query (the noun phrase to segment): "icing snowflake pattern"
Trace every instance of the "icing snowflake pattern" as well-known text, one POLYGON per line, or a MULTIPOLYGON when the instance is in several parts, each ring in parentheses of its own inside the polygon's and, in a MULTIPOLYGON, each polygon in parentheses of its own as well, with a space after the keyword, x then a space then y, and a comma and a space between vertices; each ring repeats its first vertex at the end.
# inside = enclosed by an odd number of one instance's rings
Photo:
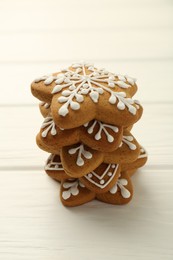
POLYGON ((123 178, 119 178, 115 185, 111 188, 109 192, 112 194, 116 194, 118 190, 119 187, 121 194, 121 195, 124 199, 125 197, 125 199, 130 197, 131 195, 131 193, 123 186, 126 186, 128 183, 127 179, 123 178))
POLYGON ((57 134, 56 127, 52 117, 48 116, 49 117, 46 117, 41 127, 42 129, 46 129, 42 132, 41 136, 44 138, 45 138, 50 130, 51 134, 52 136, 53 134, 53 136, 57 134))
POLYGON ((81 183, 78 179, 74 180, 73 182, 69 182, 67 181, 63 183, 63 188, 67 189, 66 190, 62 192, 62 196, 64 200, 66 200, 70 198, 72 196, 77 196, 79 193, 79 187, 84 188, 85 186, 85 185, 81 183))
POLYGON ((87 152, 84 148, 84 145, 82 144, 78 146, 79 147, 69 149, 68 153, 72 155, 76 153, 78 153, 77 158, 76 164, 79 166, 83 166, 84 165, 84 161, 82 157, 82 156, 87 159, 91 159, 92 158, 92 154, 88 151, 87 152))
MULTIPOLYGON (((96 120, 95 119, 93 123, 87 130, 87 132, 90 134, 92 134, 97 123, 99 125, 99 129, 95 136, 95 140, 99 140, 101 139, 101 135, 103 131, 106 136, 107 138, 107 140, 110 144, 111 143, 114 141, 114 137, 110 134, 108 132, 106 128, 108 128, 115 132, 116 134, 119 130, 118 127, 112 125, 106 124, 96 120)), ((85 128, 86 126, 87 128, 89 123, 84 124, 85 128)))
POLYGON ((128 144, 129 149, 132 150, 136 150, 136 148, 137 148, 135 144, 134 144, 131 142, 135 139, 131 136, 123 136, 122 141, 120 145, 120 148, 123 144, 124 142, 127 146, 128 144))
POLYGON ((53 94, 61 92, 61 96, 57 99, 59 103, 63 104, 58 111, 59 115, 65 117, 69 112, 69 107, 73 110, 80 110, 80 105, 84 100, 84 95, 89 95, 91 99, 94 103, 98 103, 99 97, 102 94, 106 91, 110 94, 109 103, 114 105, 115 103, 119 110, 123 110, 127 107, 129 112, 135 116, 137 110, 135 101, 131 98, 126 97, 126 92, 117 92, 113 90, 116 85, 125 90, 135 84, 135 79, 128 76, 117 75, 109 72, 104 69, 96 69, 92 64, 82 63, 78 63, 76 64, 71 64, 74 71, 70 69, 65 69, 61 70, 61 73, 56 76, 44 76, 35 80, 35 82, 44 81, 44 85, 49 85, 54 81, 56 85, 51 93, 53 94), (86 69, 92 73, 86 75, 86 69), (108 83, 108 87, 103 84, 108 83))

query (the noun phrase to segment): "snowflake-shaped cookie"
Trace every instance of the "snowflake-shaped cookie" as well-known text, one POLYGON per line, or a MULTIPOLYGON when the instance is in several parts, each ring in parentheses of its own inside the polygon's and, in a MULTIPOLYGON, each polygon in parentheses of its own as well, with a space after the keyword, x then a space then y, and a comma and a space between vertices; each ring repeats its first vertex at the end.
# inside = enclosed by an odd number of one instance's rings
MULTIPOLYGON (((138 120, 142 113, 141 107, 138 101, 132 99, 130 93, 130 89, 136 89, 135 79, 128 76, 124 76, 109 72, 104 69, 97 69, 92 64, 82 63, 73 64, 70 68, 61 70, 61 72, 55 75, 46 76, 36 79, 32 85, 33 93, 34 95, 39 97, 37 83, 40 87, 40 91, 47 91, 45 88, 51 86, 50 91, 53 96, 51 108, 53 116, 58 125, 64 128, 72 128, 72 124, 76 126, 81 124, 96 118, 107 123, 115 124, 115 119, 122 110, 126 116, 126 123, 131 124, 138 120), (100 114, 106 99, 107 104, 104 108, 105 115, 113 111, 115 112, 115 117, 106 118, 107 121, 103 120, 105 116, 100 114), (85 117, 81 117, 81 114, 87 105, 89 115, 86 117, 90 120, 85 119, 85 117), (65 119, 68 115, 73 115, 70 122, 67 123, 65 119), (76 120, 74 122, 74 115, 76 120), (35 93, 34 90, 37 90, 35 93)), ((120 125, 124 123, 122 120, 116 120, 120 122, 120 125)), ((68 117, 68 122, 71 119, 68 117)))
POLYGON ((131 135, 129 131, 125 130, 124 132, 125 136, 131 136, 132 141, 131 141, 130 145, 127 145, 124 141, 123 144, 119 148, 112 152, 106 153, 108 152, 101 152, 91 148, 87 146, 82 143, 79 143, 74 145, 68 146, 63 147, 60 151, 61 161, 62 159, 63 166, 68 175, 73 177, 76 178, 81 177, 97 168, 102 162, 109 164, 117 163, 118 164, 123 164, 127 163, 132 162, 137 159, 140 153, 140 147, 135 138, 131 135))
POLYGON ((125 89, 131 87, 130 82, 128 85, 126 82, 130 81, 133 86, 135 84, 135 80, 131 78, 123 76, 120 76, 110 73, 103 69, 98 70, 94 68, 91 64, 86 64, 79 63, 77 64, 73 64, 72 67, 74 71, 70 69, 63 69, 64 74, 59 74, 55 82, 57 84, 54 88, 52 92, 54 94, 61 91, 61 95, 58 99, 59 103, 64 103, 58 111, 59 115, 66 116, 69 112, 69 106, 72 110, 76 110, 80 109, 80 103, 84 101, 84 96, 89 95, 91 99, 94 103, 98 103, 99 99, 99 96, 106 92, 110 93, 109 101, 112 105, 117 103, 117 108, 120 110, 124 110, 126 106, 131 114, 136 114, 136 110, 137 110, 135 106, 133 106, 134 102, 131 98, 127 98, 125 92, 120 92, 114 91, 115 86, 119 86, 120 88, 125 89), (90 75, 86 73, 87 70, 90 71, 90 75), (116 80, 116 76, 117 76, 119 80, 116 80))
POLYGON ((90 190, 90 188, 85 186, 81 181, 81 179, 67 179, 62 181, 61 184, 61 188, 60 195, 62 203, 66 206, 78 206, 82 204, 86 203, 96 198, 97 199, 103 202, 116 205, 117 204, 125 204, 129 202, 132 198, 133 193, 133 189, 131 181, 127 173, 122 171, 119 177, 114 185, 109 191, 101 193, 99 192, 98 194, 97 190, 93 190, 95 189, 90 190))
POLYGON ((37 138, 38 143, 42 146, 47 146, 51 149, 54 149, 50 152, 54 153, 54 151, 58 150, 64 146, 66 146, 80 142, 81 142, 92 148, 96 150, 107 152, 111 152, 118 148, 120 144, 122 137, 123 131, 123 127, 119 127, 108 124, 95 120, 89 122, 84 125, 77 128, 69 129, 63 129, 56 126, 52 116, 47 116, 44 120, 37 138))

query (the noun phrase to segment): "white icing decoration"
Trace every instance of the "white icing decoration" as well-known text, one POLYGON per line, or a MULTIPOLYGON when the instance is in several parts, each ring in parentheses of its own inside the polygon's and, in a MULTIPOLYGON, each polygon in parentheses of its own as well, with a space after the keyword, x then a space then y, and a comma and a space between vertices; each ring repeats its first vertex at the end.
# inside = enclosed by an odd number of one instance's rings
POLYGON ((92 154, 88 151, 87 152, 84 148, 84 145, 82 144, 78 146, 79 147, 69 149, 68 152, 70 154, 76 154, 74 153, 78 152, 76 164, 79 166, 83 166, 84 165, 84 161, 82 157, 83 154, 83 157, 87 159, 91 159, 92 158, 92 154))
POLYGON ((46 109, 50 108, 50 104, 46 103, 42 101, 41 103, 40 101, 40 105, 45 107, 46 109))
POLYGON ((92 178, 93 175, 90 173, 88 175, 89 178, 92 178))
POLYGON ((70 198, 72 196, 77 196, 79 193, 79 187, 85 188, 84 187, 86 186, 80 182, 79 179, 74 180, 73 182, 69 182, 67 181, 63 183, 63 188, 67 189, 66 190, 62 192, 62 196, 64 200, 66 200, 70 198))
POLYGON ((128 199, 131 195, 131 193, 123 186, 126 186, 128 183, 127 179, 123 178, 119 178, 116 183, 110 190, 109 192, 112 194, 116 194, 116 193, 119 187, 121 194, 121 196, 126 199, 127 197, 128 199))
POLYGON ((94 171, 91 172, 92 176, 88 174, 84 176, 83 177, 87 179, 90 182, 96 186, 102 189, 106 187, 112 180, 116 174, 119 166, 118 164, 116 165, 112 174, 113 175, 108 174, 111 172, 109 172, 111 167, 111 164, 108 164, 107 168, 105 170, 101 176, 100 176, 94 171), (107 181, 106 184, 103 178, 107 175, 110 177, 107 181), (98 179, 99 183, 93 180, 92 177, 94 176, 98 179))
POLYGON ((60 171, 64 170, 61 162, 54 161, 54 160, 56 156, 57 155, 51 154, 48 158, 45 165, 44 169, 47 170, 56 171, 60 171))
POLYGON ((148 156, 147 151, 143 148, 145 147, 141 147, 140 152, 140 156, 139 154, 138 159, 142 158, 146 158, 148 156))
POLYGON ((41 77, 34 80, 36 81, 33 82, 37 83, 41 81, 44 81, 44 84, 47 85, 51 84, 53 81, 57 79, 57 76, 47 75, 45 75, 41 77))
POLYGON ((83 95, 89 95, 91 99, 94 103, 98 103, 99 97, 105 91, 110 94, 109 101, 110 104, 115 104, 119 110, 123 110, 127 107, 129 112, 135 116, 137 110, 136 105, 133 99, 126 97, 126 92, 118 92, 112 89, 117 86, 125 90, 135 83, 135 79, 131 78, 127 76, 118 75, 109 72, 104 69, 96 69, 92 64, 84 63, 76 63, 71 65, 74 70, 68 69, 64 69, 61 71, 62 73, 55 76, 44 76, 35 80, 37 82, 44 81, 44 85, 48 85, 55 81, 55 85, 53 89, 52 94, 56 93, 61 92, 61 96, 58 98, 58 102, 63 104, 58 111, 59 115, 63 116, 65 117, 69 112, 69 106, 72 110, 76 110, 80 109, 80 103, 84 101, 83 95), (86 68, 91 72, 88 76, 86 73, 86 68), (108 87, 104 85, 106 83, 108 87))
POLYGON ((41 136, 44 138, 45 138, 50 130, 51 134, 52 136, 53 134, 53 136, 57 134, 56 127, 55 123, 54 122, 52 117, 51 116, 47 116, 49 117, 46 117, 41 127, 42 129, 46 129, 42 132, 41 136))
POLYGON ((139 109, 140 109, 140 105, 141 105, 139 100, 134 100, 135 104, 136 104, 136 108, 139 109))
POLYGON ((132 85, 134 85, 136 83, 137 79, 135 78, 133 78, 127 75, 125 75, 126 80, 132 85))
POLYGON ((123 144, 124 143, 128 145, 128 146, 131 150, 135 150, 137 148, 135 144, 134 144, 131 142, 135 139, 131 136, 123 136, 122 141, 119 147, 121 147, 123 144))
MULTIPOLYGON (((103 131, 107 138, 107 141, 111 143, 112 142, 114 141, 114 137, 110 134, 108 132, 106 128, 109 128, 116 133, 119 131, 118 127, 112 125, 106 124, 96 120, 95 119, 93 123, 87 130, 87 132, 90 134, 92 134, 97 123, 99 125, 99 129, 95 136, 95 140, 99 140, 103 137, 101 137, 102 131, 103 131)), ((88 125, 88 123, 84 124, 85 127, 89 126, 88 125)))

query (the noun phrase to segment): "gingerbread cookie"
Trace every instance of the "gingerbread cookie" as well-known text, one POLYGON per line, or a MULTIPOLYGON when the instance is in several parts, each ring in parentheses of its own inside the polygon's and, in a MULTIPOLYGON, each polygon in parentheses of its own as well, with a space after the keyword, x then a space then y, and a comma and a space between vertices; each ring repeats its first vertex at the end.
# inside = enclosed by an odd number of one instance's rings
POLYGON ((126 204, 132 199, 133 193, 133 189, 131 181, 128 175, 124 172, 119 175, 119 177, 116 182, 110 190, 104 193, 96 193, 87 188, 80 180, 81 179, 69 179, 61 181, 60 197, 63 204, 63 205, 72 207, 74 206, 78 206, 82 204, 86 203, 96 198, 97 200, 108 203, 108 204, 121 205, 126 204))
POLYGON ((51 116, 47 116, 44 120, 43 124, 42 124, 40 132, 37 136, 37 143, 39 147, 49 147, 49 152, 52 147, 52 153, 56 153, 56 151, 61 149, 62 147, 72 145, 80 142, 96 150, 105 152, 109 152, 113 151, 118 148, 121 142, 123 133, 123 128, 103 123, 99 121, 94 120, 84 125, 77 128, 69 129, 65 130, 56 126, 54 121, 51 116))
POLYGON ((49 176, 55 179, 55 180, 62 181, 61 186, 61 190, 60 194, 62 203, 67 206, 77 206, 86 203, 90 201, 96 197, 99 200, 111 204, 115 204, 119 205, 128 203, 131 199, 133 194, 133 190, 130 178, 129 177, 129 172, 135 171, 135 169, 127 171, 120 172, 120 165, 112 164, 105 164, 103 163, 93 171, 89 173, 78 179, 71 179, 65 172, 61 163, 59 156, 55 155, 50 155, 47 161, 45 166, 45 170, 49 176))
POLYGON ((78 178, 81 177, 86 174, 95 169, 103 162, 110 164, 110 163, 123 164, 135 161, 138 157, 140 153, 140 147, 135 138, 126 130, 124 131, 125 135, 126 136, 122 138, 122 143, 119 148, 114 151, 109 153, 105 153, 97 151, 86 146, 82 143, 79 143, 71 146, 63 147, 60 152, 60 154, 63 166, 68 175, 69 175, 74 178, 78 178))
POLYGON ((136 92, 137 87, 134 80, 130 77, 117 75, 113 73, 110 73, 105 70, 100 70, 89 64, 85 63, 80 63, 78 64, 73 64, 69 69, 65 69, 58 73, 56 73, 51 76, 44 76, 36 80, 31 84, 31 90, 34 96, 47 103, 51 103, 51 112, 55 122, 60 127, 66 129, 78 127, 94 119, 109 124, 121 126, 128 126, 133 124, 139 120, 142 114, 142 108, 138 101, 132 99, 132 95, 136 92))

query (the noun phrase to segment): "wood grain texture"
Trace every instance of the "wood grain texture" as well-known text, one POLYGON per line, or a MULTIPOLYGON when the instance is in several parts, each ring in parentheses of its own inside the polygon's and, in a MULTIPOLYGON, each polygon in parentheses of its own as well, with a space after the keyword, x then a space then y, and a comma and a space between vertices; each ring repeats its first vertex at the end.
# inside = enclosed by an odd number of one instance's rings
POLYGON ((173 43, 172 30, 173 23, 172 18, 173 4, 169 1, 140 1, 134 0, 129 2, 125 0, 108 1, 104 0, 100 1, 96 0, 82 1, 77 0, 73 1, 57 1, 53 0, 49 1, 23 1, 19 0, 13 1, 8 0, 0 2, 0 41, 1 45, 0 52, 1 61, 5 62, 18 61, 48 61, 88 59, 90 56, 93 60, 106 59, 158 59, 173 58, 172 47, 173 43))
POLYGON ((62 206, 58 195, 59 191, 59 184, 52 180, 40 171, 24 171, 24 172, 12 171, 0 172, 1 184, 0 194, 1 204, 0 227, 0 253, 1 259, 16 259, 20 260, 41 259, 114 259, 122 259, 172 259, 173 252, 172 243, 172 223, 173 215, 172 206, 173 192, 172 187, 173 183, 172 174, 172 170, 155 169, 151 170, 143 169, 133 177, 133 182, 135 189, 134 197, 131 203, 125 206, 114 206, 94 201, 80 207, 69 209, 62 206))
POLYGON ((33 33, 33 32, 58 31, 67 30, 65 31, 76 30, 86 31, 89 30, 98 30, 102 31, 113 30, 126 30, 133 29, 138 31, 142 29, 153 30, 153 29, 162 30, 166 28, 171 28, 172 24, 172 13, 173 7, 171 1, 157 0, 152 1, 148 0, 143 1, 133 0, 129 1, 125 0, 90 0, 86 1, 82 0, 75 0, 71 1, 67 0, 62 1, 52 0, 46 1, 24 0, 14 0, 16 1, 7 0, 5 1, 0 1, 0 31, 5 33, 9 32, 18 33, 26 32, 33 33), (9 17, 13 17, 13 19, 8 19, 9 17), (31 15, 32 17, 32 23, 31 20, 31 15))
POLYGON ((173 260, 173 254, 173 159, 173 76, 173 36, 172 32, 173 24, 173 2, 168 0, 86 0, 48 0, 8 0, 0 2, 0 71, 1 75, 0 94, 0 232, 0 260, 45 260, 50 259, 91 260, 95 259, 144 260, 173 260), (71 209, 63 207, 59 198, 59 184, 48 177, 43 170, 44 163, 48 155, 37 147, 35 143, 35 137, 43 120, 37 108, 38 101, 31 96, 29 86, 32 80, 41 75, 54 72, 76 60, 90 60, 100 67, 104 67, 113 72, 130 75, 138 79, 139 91, 135 98, 140 99, 144 108, 144 113, 140 122, 135 125, 132 132, 139 142, 144 145, 149 153, 149 159, 147 165, 139 171, 132 179, 134 186, 134 198, 130 204, 123 206, 113 206, 96 201, 71 209))
POLYGON ((16 36, 16 34, 0 34, 1 50, 0 55, 2 61, 12 61, 16 60, 23 61, 27 60, 28 61, 39 60, 43 61, 52 60, 52 61, 63 60, 65 56, 72 60, 85 60, 91 56, 93 60, 103 59, 131 59, 138 58, 136 59, 155 58, 170 58, 170 50, 173 44, 172 30, 168 29, 164 29, 161 35, 159 31, 137 31, 115 31, 116 32, 108 31, 104 31, 104 38, 102 31, 81 31, 77 32, 72 30, 59 32, 39 32, 30 34, 25 32, 16 36), (4 50, 8 47, 8 57, 4 50), (85 51, 83 51, 84 46, 81 44, 85 43, 86 45, 85 51), (95 51, 96 47, 98 51, 95 51))

